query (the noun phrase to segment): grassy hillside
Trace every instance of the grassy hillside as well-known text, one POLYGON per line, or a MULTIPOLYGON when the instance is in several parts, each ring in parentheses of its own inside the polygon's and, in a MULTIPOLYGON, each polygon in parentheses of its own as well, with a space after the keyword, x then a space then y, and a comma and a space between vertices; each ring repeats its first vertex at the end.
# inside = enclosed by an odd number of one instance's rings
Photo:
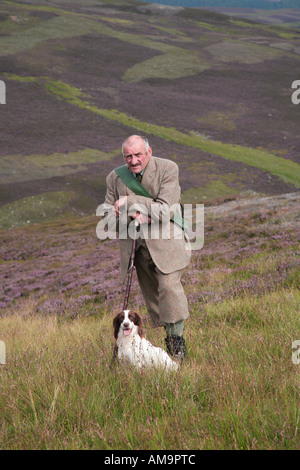
MULTIPOLYGON (((292 361, 293 343, 299 336, 299 280, 299 192, 285 196, 244 199, 209 208, 206 213, 205 243, 203 249, 193 253, 191 265, 183 280, 191 315, 185 327, 189 358, 177 374, 168 377, 158 372, 139 374, 125 370, 116 362, 110 371, 113 347, 112 318, 121 307, 125 287, 120 284, 118 247, 115 241, 98 242, 94 236, 95 218, 81 218, 26 227, 1 233, 2 281, 2 314, 0 320, 0 339, 6 343, 7 364, 0 366, 1 449, 93 449, 114 450, 161 449, 299 449, 299 366, 292 361)), ((147 339, 164 348, 163 330, 151 326, 134 276, 130 307, 139 310, 144 318, 147 339)))
MULTIPOLYGON (((20 312, 0 320, 9 348, 9 364, 1 367, 1 449, 31 449, 74 450, 78 449, 125 450, 233 450, 291 450, 299 448, 299 378, 296 374, 297 368, 291 361, 293 336, 291 331, 297 328, 296 319, 299 303, 299 291, 294 289, 288 292, 284 289, 250 300, 221 302, 218 307, 207 303, 202 314, 193 315, 188 331, 190 359, 177 374, 168 376, 157 372, 141 374, 124 370, 116 363, 112 372, 109 368, 113 348, 109 335, 111 331, 111 320, 106 314, 101 318, 81 318, 70 323, 54 317, 39 317, 32 314, 32 305, 28 304, 20 312), (137 406, 132 406, 133 399, 137 406)), ((162 338, 153 330, 147 334, 156 344, 162 343, 162 338)))

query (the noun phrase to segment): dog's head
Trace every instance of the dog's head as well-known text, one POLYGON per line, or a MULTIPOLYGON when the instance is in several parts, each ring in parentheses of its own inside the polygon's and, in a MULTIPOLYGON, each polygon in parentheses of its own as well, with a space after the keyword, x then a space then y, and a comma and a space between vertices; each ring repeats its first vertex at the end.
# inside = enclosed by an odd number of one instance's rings
POLYGON ((142 320, 139 314, 135 312, 128 310, 124 310, 116 315, 113 320, 114 336, 117 340, 120 330, 125 337, 134 334, 138 333, 143 338, 143 333, 142 320))

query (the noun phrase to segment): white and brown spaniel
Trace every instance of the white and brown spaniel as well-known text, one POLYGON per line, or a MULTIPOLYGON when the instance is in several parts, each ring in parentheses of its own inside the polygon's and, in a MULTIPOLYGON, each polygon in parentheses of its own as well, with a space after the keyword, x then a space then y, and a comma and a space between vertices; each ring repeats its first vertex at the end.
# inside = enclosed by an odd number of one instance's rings
POLYGON ((118 358, 123 363, 128 363, 139 369, 151 367, 158 368, 162 368, 175 371, 179 368, 179 364, 172 360, 166 351, 153 345, 144 337, 143 332, 142 319, 138 313, 128 310, 124 310, 116 315, 113 321, 114 335, 116 341, 116 345, 118 349, 118 358))

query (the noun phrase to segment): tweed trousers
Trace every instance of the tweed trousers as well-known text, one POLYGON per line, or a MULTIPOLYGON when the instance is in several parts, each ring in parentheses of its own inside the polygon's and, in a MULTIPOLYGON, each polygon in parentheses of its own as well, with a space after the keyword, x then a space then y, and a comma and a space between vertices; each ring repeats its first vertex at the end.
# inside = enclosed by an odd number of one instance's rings
POLYGON ((146 305, 149 314, 154 324, 160 326, 185 320, 189 317, 188 305, 181 281, 182 274, 184 273, 185 269, 178 270, 167 274, 161 272, 154 263, 144 240, 138 239, 135 257, 135 264, 138 280, 146 305))

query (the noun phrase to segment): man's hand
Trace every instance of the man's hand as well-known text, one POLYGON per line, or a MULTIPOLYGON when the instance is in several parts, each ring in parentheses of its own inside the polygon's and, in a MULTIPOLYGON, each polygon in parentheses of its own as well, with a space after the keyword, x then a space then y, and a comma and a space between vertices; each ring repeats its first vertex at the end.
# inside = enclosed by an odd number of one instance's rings
POLYGON ((114 206, 114 210, 118 218, 120 215, 120 210, 125 206, 127 199, 128 196, 124 196, 115 202, 114 206))
MULTIPOLYGON (((135 212, 129 212, 129 216, 137 220, 138 223, 141 224, 147 223, 148 225, 151 221, 151 217, 138 211, 133 211, 135 212)), ((128 196, 122 196, 120 199, 115 202, 114 206, 114 210, 118 218, 120 216, 120 212, 122 209, 126 204, 128 196)))
POLYGON ((140 225, 145 223, 149 224, 151 221, 151 217, 145 214, 138 212, 134 212, 136 213, 130 213, 129 215, 139 223, 140 225))

